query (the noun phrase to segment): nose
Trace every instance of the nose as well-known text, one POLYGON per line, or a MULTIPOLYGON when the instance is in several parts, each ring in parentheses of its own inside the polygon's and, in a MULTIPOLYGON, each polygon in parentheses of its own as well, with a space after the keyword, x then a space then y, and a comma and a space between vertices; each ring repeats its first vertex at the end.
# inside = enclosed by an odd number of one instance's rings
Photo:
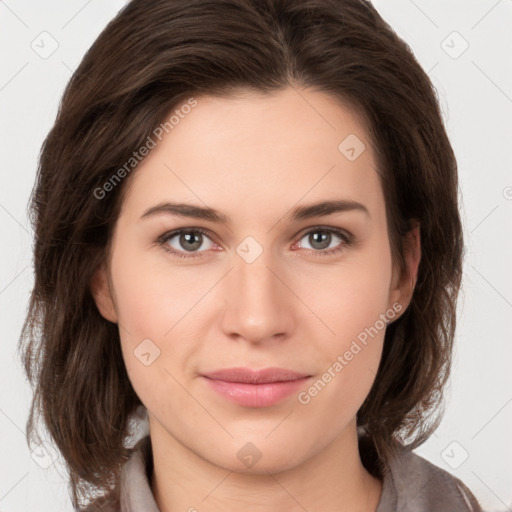
POLYGON ((228 336, 234 339, 244 339, 252 343, 276 342, 291 336, 296 317, 295 313, 299 302, 290 289, 288 273, 281 267, 277 265, 270 252, 264 250, 256 260, 250 263, 235 254, 233 260, 233 267, 226 278, 224 291, 226 295, 225 308, 223 312, 222 325, 223 332, 228 336))

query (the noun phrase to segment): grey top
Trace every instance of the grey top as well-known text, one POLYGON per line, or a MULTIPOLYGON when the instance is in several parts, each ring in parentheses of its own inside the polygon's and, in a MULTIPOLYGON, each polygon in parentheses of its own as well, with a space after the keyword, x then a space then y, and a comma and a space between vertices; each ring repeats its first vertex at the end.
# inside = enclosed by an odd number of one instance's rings
MULTIPOLYGON (((475 497, 463 482, 446 471, 432 464, 425 459, 400 445, 398 454, 383 471, 382 478, 383 485, 381 497, 376 512, 483 512, 475 497)), ((148 434, 138 442, 131 457, 124 465, 121 476, 120 503, 109 504, 105 501, 103 505, 97 501, 94 508, 87 508, 86 512, 92 511, 115 512, 160 512, 154 499, 150 485, 150 479, 152 471, 152 455, 150 438, 148 434)), ((378 475, 380 470, 376 470, 378 475)))

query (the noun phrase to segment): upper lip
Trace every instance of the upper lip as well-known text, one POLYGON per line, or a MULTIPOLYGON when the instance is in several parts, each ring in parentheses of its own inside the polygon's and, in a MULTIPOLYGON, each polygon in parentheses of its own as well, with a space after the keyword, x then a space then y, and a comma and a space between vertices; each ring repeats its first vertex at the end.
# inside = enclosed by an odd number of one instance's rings
POLYGON ((229 368, 218 370, 212 372, 201 374, 205 377, 215 380, 220 380, 228 382, 257 384, 266 383, 292 381, 308 377, 310 377, 310 375, 283 368, 271 367, 258 370, 242 367, 229 368))

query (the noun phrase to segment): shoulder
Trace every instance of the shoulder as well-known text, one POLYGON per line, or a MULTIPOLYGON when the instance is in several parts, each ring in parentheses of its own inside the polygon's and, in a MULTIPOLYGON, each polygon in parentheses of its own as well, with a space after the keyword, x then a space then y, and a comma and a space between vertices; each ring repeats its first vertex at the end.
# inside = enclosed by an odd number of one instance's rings
POLYGON ((382 496, 376 512, 388 512, 398 510, 406 510, 412 512, 425 512, 434 510, 438 512, 482 512, 480 505, 474 496, 462 481, 448 472, 414 453, 402 445, 399 445, 397 454, 384 469, 384 476, 382 496))

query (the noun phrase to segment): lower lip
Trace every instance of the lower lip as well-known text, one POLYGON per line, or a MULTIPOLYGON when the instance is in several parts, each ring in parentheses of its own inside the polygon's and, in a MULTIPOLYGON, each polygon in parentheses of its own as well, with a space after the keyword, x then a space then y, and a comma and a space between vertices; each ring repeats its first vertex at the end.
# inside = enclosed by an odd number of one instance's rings
POLYGON ((267 407, 272 406, 282 401, 289 396, 297 392, 305 383, 310 378, 308 377, 292 381, 256 384, 252 384, 228 382, 220 380, 215 380, 205 377, 206 380, 212 389, 229 400, 239 405, 249 407, 267 407))

